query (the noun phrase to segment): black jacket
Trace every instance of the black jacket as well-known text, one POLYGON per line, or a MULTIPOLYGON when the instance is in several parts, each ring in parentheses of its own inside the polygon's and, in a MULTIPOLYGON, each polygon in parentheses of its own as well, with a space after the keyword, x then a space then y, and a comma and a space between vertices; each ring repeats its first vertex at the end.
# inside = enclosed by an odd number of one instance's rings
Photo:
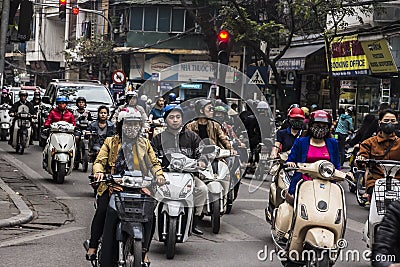
POLYGON ((201 141, 200 137, 194 132, 183 128, 182 129, 178 136, 166 130, 152 138, 151 144, 155 153, 158 158, 162 158, 162 162, 161 164, 163 168, 167 167, 169 165, 169 161, 165 155, 173 153, 181 153, 190 158, 195 159, 201 159, 207 162, 206 158, 201 156, 199 149, 199 145, 201 141))
MULTIPOLYGON (((107 126, 106 134, 104 135, 94 135, 93 138, 93 146, 97 145, 97 146, 101 147, 103 145, 104 141, 107 137, 111 137, 114 136, 115 132, 115 128, 113 123, 111 121, 107 120, 106 122, 107 124, 106 128, 107 126)), ((97 120, 93 122, 88 126, 88 131, 94 131, 98 133, 99 133, 99 121, 97 120)))
POLYGON ((400 200, 397 200, 390 205, 387 210, 386 214, 381 223, 378 229, 373 247, 372 248, 372 257, 371 261, 373 267, 387 267, 394 263, 400 263, 400 200), (386 261, 382 261, 383 258, 386 261))
POLYGON ((29 109, 29 112, 31 115, 35 115, 36 113, 34 107, 31 102, 27 101, 23 104, 21 101, 17 101, 19 102, 14 103, 9 112, 11 113, 12 111, 14 114, 14 115, 18 112, 18 108, 22 105, 26 105, 29 109))

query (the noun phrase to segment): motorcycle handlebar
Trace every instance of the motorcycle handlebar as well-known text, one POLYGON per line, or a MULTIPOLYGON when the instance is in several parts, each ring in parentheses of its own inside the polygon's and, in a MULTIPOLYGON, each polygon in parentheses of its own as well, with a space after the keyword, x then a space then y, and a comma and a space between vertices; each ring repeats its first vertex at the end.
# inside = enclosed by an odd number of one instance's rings
MULTIPOLYGON (((118 185, 118 183, 114 182, 114 178, 118 178, 117 177, 113 177, 113 175, 109 174, 105 174, 103 179, 95 181, 97 180, 94 179, 96 179, 94 175, 90 175, 88 176, 91 181, 93 179, 94 181, 89 183, 90 185, 102 183, 100 182, 113 182, 118 185)), ((151 186, 159 185, 157 183, 157 182, 158 181, 152 181, 150 185, 151 186)), ((170 183, 170 181, 166 181, 165 184, 165 185, 169 185, 170 183)))

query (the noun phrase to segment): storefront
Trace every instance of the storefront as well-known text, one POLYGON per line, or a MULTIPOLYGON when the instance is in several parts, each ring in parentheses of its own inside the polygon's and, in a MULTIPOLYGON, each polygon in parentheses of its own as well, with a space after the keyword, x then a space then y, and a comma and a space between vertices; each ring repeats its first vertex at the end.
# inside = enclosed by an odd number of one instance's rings
POLYGON ((398 110, 398 93, 392 90, 392 85, 393 75, 397 73, 397 68, 392 56, 386 39, 370 40, 363 40, 356 35, 352 36, 340 37, 336 38, 332 44, 332 68, 336 83, 339 88, 339 108, 346 109, 351 105, 356 111, 356 124, 360 124, 364 116, 369 113, 376 113, 380 104, 384 102, 392 103, 394 108, 398 110))

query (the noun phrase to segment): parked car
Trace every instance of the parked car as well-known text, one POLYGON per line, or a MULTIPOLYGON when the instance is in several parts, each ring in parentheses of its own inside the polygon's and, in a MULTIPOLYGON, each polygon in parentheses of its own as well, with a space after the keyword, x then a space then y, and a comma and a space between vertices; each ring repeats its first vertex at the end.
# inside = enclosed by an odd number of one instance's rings
POLYGON ((85 97, 87 101, 87 110, 90 111, 93 119, 97 119, 97 110, 100 105, 104 105, 110 108, 110 114, 115 108, 114 101, 109 91, 105 86, 98 82, 86 81, 72 81, 58 80, 54 80, 47 86, 43 99, 42 97, 43 102, 52 105, 54 105, 57 97, 61 96, 65 96, 69 99, 68 106, 74 109, 75 107, 75 102, 78 97, 85 97))

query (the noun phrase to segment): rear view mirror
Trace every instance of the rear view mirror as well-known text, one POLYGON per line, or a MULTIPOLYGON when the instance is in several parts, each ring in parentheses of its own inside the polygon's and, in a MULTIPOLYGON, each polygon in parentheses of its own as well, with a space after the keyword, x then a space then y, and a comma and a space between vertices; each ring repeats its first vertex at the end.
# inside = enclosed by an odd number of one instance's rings
POLYGON ((48 96, 43 96, 42 98, 42 102, 46 104, 50 104, 50 97, 48 96))

